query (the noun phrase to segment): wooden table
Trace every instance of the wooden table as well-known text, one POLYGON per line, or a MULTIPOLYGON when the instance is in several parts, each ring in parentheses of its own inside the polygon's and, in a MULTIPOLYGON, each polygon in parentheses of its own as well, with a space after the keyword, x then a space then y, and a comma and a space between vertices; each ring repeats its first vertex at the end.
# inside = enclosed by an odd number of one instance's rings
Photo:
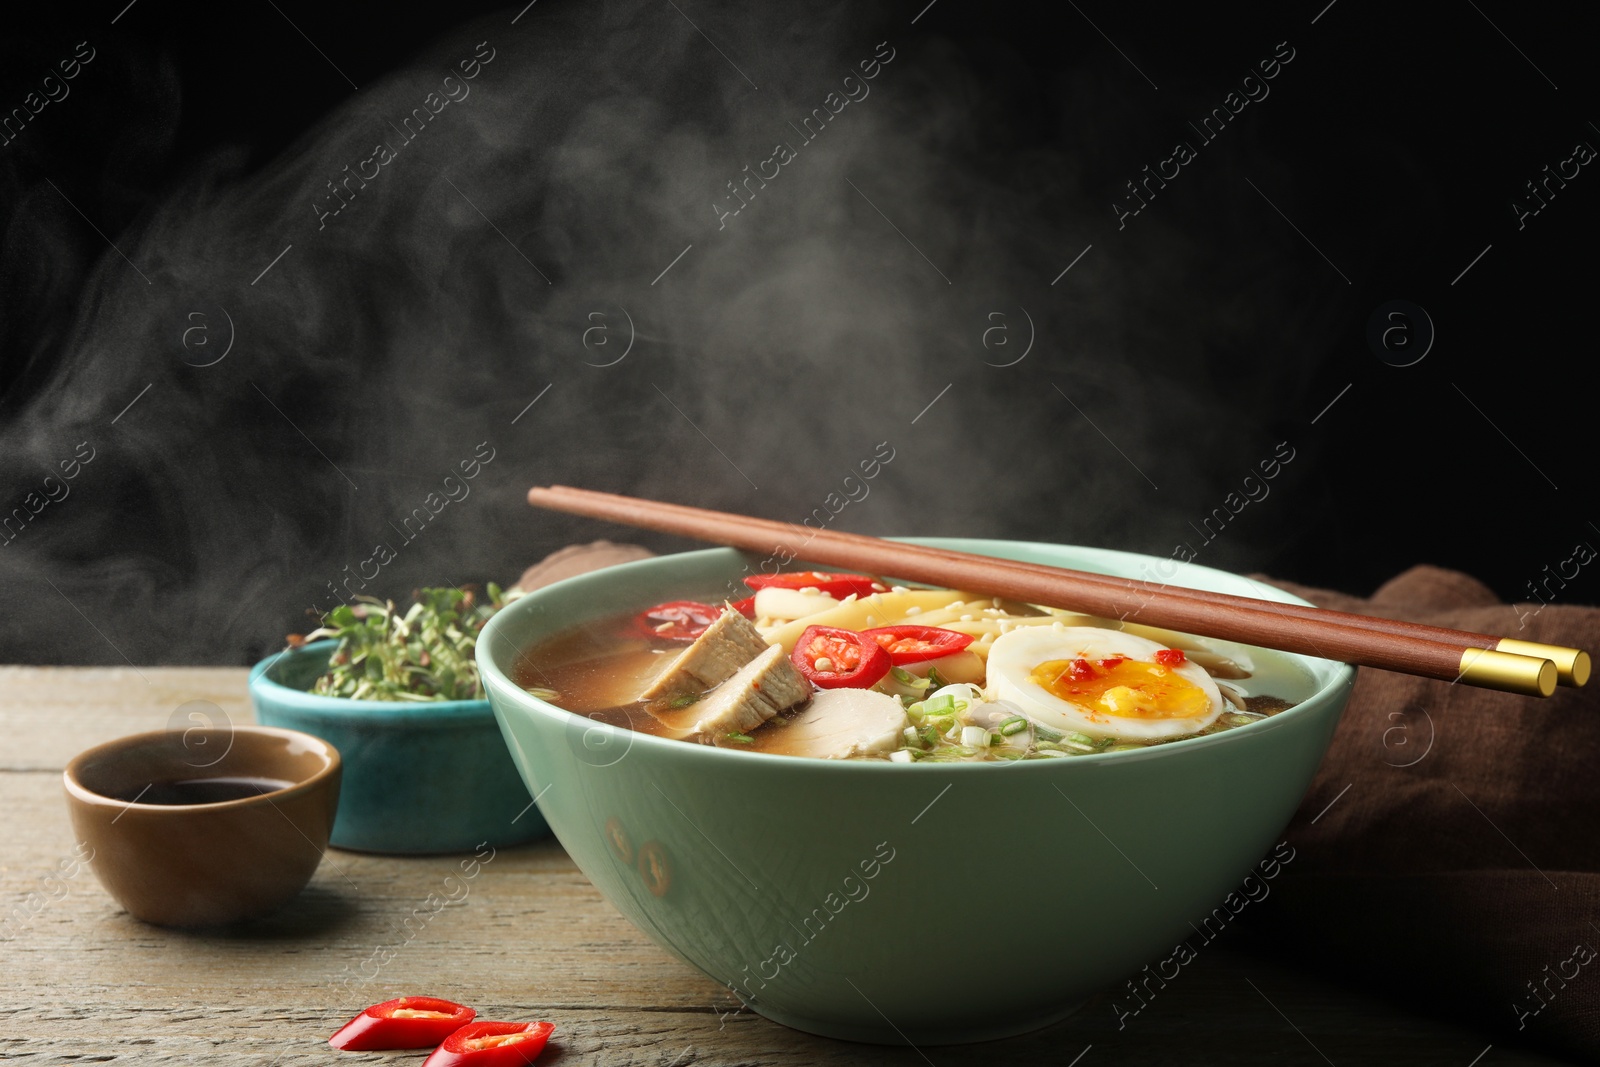
POLYGON ((166 727, 175 709, 191 700, 212 701, 237 722, 251 722, 243 668, 0 668, 0 775, 0 1060, 30 1064, 100 1061, 139 1063, 248 1063, 274 1067, 387 1060, 419 1064, 421 1053, 349 1054, 330 1050, 325 1037, 364 1005, 406 993, 428 993, 471 1002, 485 1019, 551 1019, 557 1037, 540 1064, 895 1064, 1036 1063, 1062 1067, 1120 1064, 1431 1064, 1486 1067, 1559 1061, 1496 1045, 1480 1034, 1438 1022, 1243 953, 1225 941, 1208 947, 1148 1007, 1119 1030, 1108 990, 1064 1023, 1023 1037, 981 1046, 901 1049, 836 1042, 793 1031, 742 1010, 727 991, 659 950, 606 903, 553 840, 497 854, 469 883, 468 896, 440 911, 413 934, 399 924, 459 870, 457 858, 377 856, 330 850, 303 896, 274 916, 225 932, 184 933, 144 925, 118 909, 86 868, 63 878, 74 843, 59 783, 63 765, 78 750, 123 734, 166 727))

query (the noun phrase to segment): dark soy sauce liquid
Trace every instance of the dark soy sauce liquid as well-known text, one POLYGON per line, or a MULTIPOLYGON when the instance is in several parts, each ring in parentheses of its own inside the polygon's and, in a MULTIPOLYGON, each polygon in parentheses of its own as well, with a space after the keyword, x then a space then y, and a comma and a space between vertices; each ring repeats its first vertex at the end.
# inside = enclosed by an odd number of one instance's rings
POLYGON ((187 805, 217 803, 254 797, 288 788, 295 784, 291 781, 264 777, 233 776, 156 781, 147 786, 126 791, 115 799, 143 804, 168 805, 187 805))

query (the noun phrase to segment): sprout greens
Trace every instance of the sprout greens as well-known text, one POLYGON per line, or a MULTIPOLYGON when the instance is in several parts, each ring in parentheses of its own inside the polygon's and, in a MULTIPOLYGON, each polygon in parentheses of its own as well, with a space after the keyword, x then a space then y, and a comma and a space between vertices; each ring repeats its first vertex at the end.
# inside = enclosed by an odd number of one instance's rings
POLYGON ((483 699, 484 693, 474 652, 477 635, 491 616, 520 592, 506 593, 493 583, 487 585, 487 600, 480 600, 472 588, 442 587, 416 590, 414 601, 402 614, 394 602, 359 596, 354 604, 342 604, 323 616, 321 626, 306 636, 290 635, 291 648, 322 638, 336 638, 339 643, 329 660, 328 670, 309 689, 312 694, 379 701, 420 702, 483 699))

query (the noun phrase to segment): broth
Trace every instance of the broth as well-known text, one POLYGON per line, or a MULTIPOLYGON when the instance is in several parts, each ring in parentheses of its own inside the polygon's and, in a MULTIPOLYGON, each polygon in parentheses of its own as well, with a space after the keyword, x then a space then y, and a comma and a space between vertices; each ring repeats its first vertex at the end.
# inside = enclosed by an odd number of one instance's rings
MULTIPOLYGON (((895 667, 870 689, 896 698, 905 709, 905 726, 893 742, 885 734, 842 758, 924 762, 1044 759, 1137 748, 1236 728, 1278 713, 1309 697, 1318 687, 1310 673, 1287 654, 1224 642, 1105 622, 1092 633, 1086 618, 983 597, 945 609, 916 609, 896 622, 913 623, 920 616, 983 635, 950 659, 937 658, 932 681, 924 664, 895 667), (1169 671, 1143 663, 1144 669, 1172 681, 1172 671, 1188 677, 1206 693, 1221 693, 1220 714, 1210 696, 1211 717, 1196 729, 1155 736, 1127 736, 1131 732, 1177 729, 1162 722, 1162 711, 1086 715, 1086 729, 1064 729, 1052 706, 1027 714, 1012 701, 997 697, 996 664, 987 652, 1028 643, 1047 646, 1054 640, 1097 643, 1096 632, 1108 642, 1183 645, 1195 658, 1166 651, 1180 663, 1169 671), (967 691, 938 675, 939 664, 959 665, 970 671, 980 657, 982 675, 967 691), (1025 629, 1032 635, 996 646, 1007 634, 1025 629)), ((696 732, 692 729, 716 687, 691 689, 669 697, 642 699, 642 693, 671 672, 690 643, 652 635, 640 622, 644 614, 629 612, 585 622, 532 645, 520 656, 512 673, 514 683, 564 709, 600 722, 652 735, 773 754, 817 756, 813 708, 840 699, 841 687, 811 690, 812 698, 746 730, 696 732)), ((795 634, 810 617, 793 620, 754 618, 763 639, 793 646, 795 634)), ((1113 655, 1088 665, 1090 672, 1117 667, 1124 657, 1113 655)), ((844 614, 851 600, 847 598, 825 616, 844 614)), ((882 621, 868 613, 864 620, 875 627, 882 621)), ((889 708, 879 697, 874 710, 889 708)))

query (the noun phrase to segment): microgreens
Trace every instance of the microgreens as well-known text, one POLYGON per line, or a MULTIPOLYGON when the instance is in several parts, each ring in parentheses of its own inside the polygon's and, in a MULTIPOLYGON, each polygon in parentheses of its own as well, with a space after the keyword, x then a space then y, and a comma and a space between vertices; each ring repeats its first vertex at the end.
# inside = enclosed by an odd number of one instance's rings
POLYGON ((309 690, 314 694, 369 700, 414 702, 483 699, 484 693, 474 652, 477 635, 492 615, 521 592, 506 593, 493 583, 487 585, 487 601, 480 601, 473 590, 450 587, 419 589, 408 609, 401 613, 394 602, 359 596, 354 604, 342 604, 322 617, 322 626, 305 636, 290 635, 289 642, 292 647, 323 638, 337 638, 339 643, 329 660, 328 669, 309 690))

